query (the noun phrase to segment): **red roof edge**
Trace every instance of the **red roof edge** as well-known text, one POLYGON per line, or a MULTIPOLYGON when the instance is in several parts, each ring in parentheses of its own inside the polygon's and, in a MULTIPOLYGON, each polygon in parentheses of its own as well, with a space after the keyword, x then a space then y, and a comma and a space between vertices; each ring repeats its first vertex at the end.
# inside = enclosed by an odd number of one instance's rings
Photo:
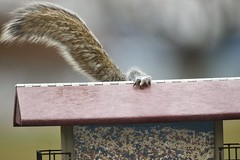
POLYGON ((116 118, 96 119, 66 119, 42 120, 25 120, 22 122, 16 122, 14 126, 17 127, 21 127, 42 126, 60 126, 85 125, 117 125, 122 124, 120 125, 129 124, 134 124, 155 123, 160 123, 181 122, 188 122, 211 121, 226 120, 230 120, 239 119, 240 116, 239 113, 233 113, 231 114, 226 114, 218 115, 220 114, 210 115, 212 114, 206 115, 198 115, 190 116, 186 115, 180 116, 176 116, 156 117, 146 117, 120 118, 116 118))
POLYGON ((13 126, 21 126, 21 114, 19 104, 18 98, 18 94, 16 90, 15 99, 14 113, 13 126))

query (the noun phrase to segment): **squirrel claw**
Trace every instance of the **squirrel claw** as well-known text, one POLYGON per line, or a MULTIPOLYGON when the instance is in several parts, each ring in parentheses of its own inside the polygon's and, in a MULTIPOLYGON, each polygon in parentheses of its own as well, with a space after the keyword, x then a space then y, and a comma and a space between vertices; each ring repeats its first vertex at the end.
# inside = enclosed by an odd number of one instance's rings
POLYGON ((139 76, 135 78, 134 85, 132 86, 141 86, 139 87, 146 86, 150 86, 151 84, 151 78, 152 80, 151 76, 139 76))

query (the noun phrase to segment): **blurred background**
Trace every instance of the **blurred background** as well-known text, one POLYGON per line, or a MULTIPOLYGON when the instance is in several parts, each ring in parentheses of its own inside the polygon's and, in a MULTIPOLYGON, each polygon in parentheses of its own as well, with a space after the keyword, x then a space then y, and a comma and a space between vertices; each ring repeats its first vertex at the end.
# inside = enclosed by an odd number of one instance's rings
MULTIPOLYGON (((114 0, 72 0, 71 2, 60 0, 50 1, 75 12, 84 20, 103 46, 113 60, 124 72, 132 66, 137 66, 156 79, 204 78, 213 77, 235 77, 240 76, 240 65, 239 61, 240 57, 240 1, 230 0, 214 0, 210 1, 206 0, 184 0, 180 1, 176 0, 130 0, 126 1, 114 0)), ((35 159, 35 151, 38 149, 56 149, 60 148, 60 127, 25 127, 13 128, 14 85, 18 83, 29 83, 86 82, 91 80, 73 71, 71 68, 55 50, 47 47, 25 43, 20 45, 12 45, 0 44, 0 155, 0 159, 6 159, 10 160, 19 159, 35 159)), ((19 7, 26 5, 26 0, 0 0, 0 29, 10 18, 9 13, 19 7)), ((240 121, 224 121, 224 142, 240 142, 240 121)))

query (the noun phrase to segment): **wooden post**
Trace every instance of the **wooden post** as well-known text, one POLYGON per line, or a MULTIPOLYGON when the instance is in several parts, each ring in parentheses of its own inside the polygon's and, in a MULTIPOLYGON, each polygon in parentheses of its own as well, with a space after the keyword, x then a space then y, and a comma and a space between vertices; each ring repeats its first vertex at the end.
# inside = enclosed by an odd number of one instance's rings
POLYGON ((220 159, 219 154, 219 152, 218 147, 222 147, 223 145, 223 121, 219 120, 221 121, 215 121, 214 126, 215 134, 214 132, 215 136, 215 159, 217 159, 215 160, 220 159))
MULTIPOLYGON (((72 156, 72 158, 73 160, 75 159, 74 156, 73 141, 73 126, 61 126, 61 144, 62 152, 71 152, 72 156)), ((62 158, 62 160, 68 160, 67 157, 67 155, 63 155, 62 158)))

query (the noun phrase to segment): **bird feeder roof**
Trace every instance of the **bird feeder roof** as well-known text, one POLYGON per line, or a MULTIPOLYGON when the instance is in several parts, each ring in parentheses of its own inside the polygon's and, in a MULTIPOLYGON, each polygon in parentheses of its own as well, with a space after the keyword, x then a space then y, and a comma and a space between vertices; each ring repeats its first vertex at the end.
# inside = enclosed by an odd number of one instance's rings
POLYGON ((100 82, 78 83, 62 83, 40 84, 20 84, 16 85, 16 90, 14 116, 14 126, 52 126, 75 125, 109 124, 151 123, 185 121, 200 121, 219 120, 240 119, 240 78, 220 78, 198 79, 164 80, 153 80, 151 86, 146 88, 133 87, 133 83, 128 81, 120 82, 100 82))

